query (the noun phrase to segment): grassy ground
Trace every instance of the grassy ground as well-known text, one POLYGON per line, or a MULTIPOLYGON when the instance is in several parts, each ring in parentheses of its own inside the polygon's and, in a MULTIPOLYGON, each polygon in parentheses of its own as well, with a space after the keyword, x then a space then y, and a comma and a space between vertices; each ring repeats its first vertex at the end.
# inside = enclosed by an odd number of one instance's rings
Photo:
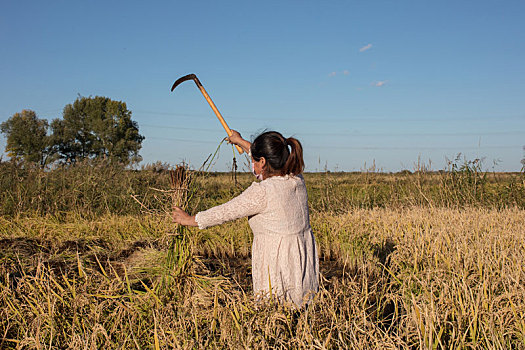
MULTIPOLYGON (((18 178, 2 178, 4 202, 12 206, 0 216, 0 348, 39 349, 72 348, 95 349, 196 348, 525 348, 525 213, 521 200, 525 196, 521 174, 470 174, 465 172, 410 174, 306 174, 310 197, 311 219, 321 257, 321 289, 311 307, 300 312, 275 303, 256 304, 251 295, 251 234, 246 219, 205 230, 175 228, 163 213, 172 196, 166 172, 122 172, 115 168, 61 170, 47 174, 2 165, 18 178), (72 183, 83 184, 76 192, 67 191, 72 183)), ((241 191, 252 179, 247 175, 239 176, 237 186, 228 174, 196 177, 190 187, 196 190, 187 205, 193 210, 224 202, 241 191)))

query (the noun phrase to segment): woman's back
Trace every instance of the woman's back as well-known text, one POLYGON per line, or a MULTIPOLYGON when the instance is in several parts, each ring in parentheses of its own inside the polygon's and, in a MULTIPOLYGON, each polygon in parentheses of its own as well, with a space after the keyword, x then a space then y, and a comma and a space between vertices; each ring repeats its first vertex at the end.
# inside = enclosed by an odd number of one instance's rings
POLYGON ((262 181, 259 185, 263 191, 259 191, 256 195, 262 197, 266 202, 262 211, 257 215, 252 216, 249 221, 251 227, 255 235, 263 233, 281 235, 293 235, 302 233, 310 229, 307 196, 306 188, 302 176, 292 176, 286 175, 272 177, 262 181))

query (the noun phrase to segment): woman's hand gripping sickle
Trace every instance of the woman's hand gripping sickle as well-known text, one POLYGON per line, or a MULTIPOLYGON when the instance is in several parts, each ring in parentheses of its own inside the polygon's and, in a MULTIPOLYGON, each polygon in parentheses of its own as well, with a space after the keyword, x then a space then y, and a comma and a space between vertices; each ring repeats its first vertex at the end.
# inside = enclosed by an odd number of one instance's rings
POLYGON ((233 144, 239 146, 247 153, 249 153, 251 145, 252 144, 248 141, 244 140, 241 135, 238 131, 231 129, 232 135, 226 138, 225 138, 228 143, 233 144))
POLYGON ((184 226, 198 226, 197 222, 195 220, 195 216, 191 216, 188 214, 182 209, 179 207, 175 206, 174 205, 172 214, 172 218, 174 222, 184 226))

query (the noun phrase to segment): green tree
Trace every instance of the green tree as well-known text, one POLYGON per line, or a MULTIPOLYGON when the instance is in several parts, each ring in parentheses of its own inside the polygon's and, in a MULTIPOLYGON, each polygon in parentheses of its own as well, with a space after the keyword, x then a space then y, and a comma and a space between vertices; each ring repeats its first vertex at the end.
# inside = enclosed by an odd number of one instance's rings
POLYGON ((0 129, 2 133, 6 135, 7 141, 5 150, 11 158, 18 159, 22 159, 27 162, 38 163, 41 167, 45 166, 50 159, 49 157, 52 153, 52 148, 50 142, 50 138, 47 134, 49 126, 47 120, 38 118, 35 112, 31 110, 23 110, 22 112, 16 113, 6 121, 0 124, 0 129))
POLYGON ((106 157, 112 160, 125 163, 140 161, 139 151, 144 137, 139 134, 138 124, 131 119, 131 112, 127 108, 125 103, 120 101, 114 101, 106 97, 80 97, 72 104, 66 105, 63 111, 63 119, 56 119, 50 124, 53 131, 52 140, 60 157, 67 162, 75 162, 87 158, 106 157))

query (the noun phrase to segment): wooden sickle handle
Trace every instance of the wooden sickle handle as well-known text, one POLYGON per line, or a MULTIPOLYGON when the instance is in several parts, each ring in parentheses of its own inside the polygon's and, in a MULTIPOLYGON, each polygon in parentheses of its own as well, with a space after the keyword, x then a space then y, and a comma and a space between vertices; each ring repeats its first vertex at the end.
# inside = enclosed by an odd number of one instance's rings
MULTIPOLYGON (((196 76, 195 75, 194 80, 195 82, 201 92, 216 115, 226 132, 227 132, 228 136, 232 136, 232 132, 231 130, 228 126, 226 122, 219 111, 206 91, 196 76)), ((240 146, 236 145, 235 146, 240 154, 244 153, 243 149, 240 146)))

